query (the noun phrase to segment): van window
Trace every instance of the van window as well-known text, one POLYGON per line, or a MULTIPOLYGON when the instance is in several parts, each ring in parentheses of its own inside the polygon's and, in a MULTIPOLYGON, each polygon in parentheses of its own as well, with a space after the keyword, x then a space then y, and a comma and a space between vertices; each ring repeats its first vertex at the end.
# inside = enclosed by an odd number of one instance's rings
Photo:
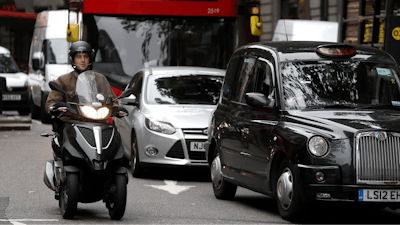
POLYGON ((244 97, 247 92, 247 89, 250 82, 249 82, 251 78, 256 60, 255 58, 247 57, 243 57, 240 59, 240 63, 237 71, 238 75, 234 77, 237 77, 238 82, 236 85, 236 89, 233 95, 233 99, 232 100, 237 102, 244 103, 245 103, 245 99, 244 97))
POLYGON ((68 42, 64 39, 50 39, 45 41, 47 47, 43 46, 44 50, 45 48, 46 54, 46 60, 48 64, 68 64, 68 48, 69 50, 68 42))

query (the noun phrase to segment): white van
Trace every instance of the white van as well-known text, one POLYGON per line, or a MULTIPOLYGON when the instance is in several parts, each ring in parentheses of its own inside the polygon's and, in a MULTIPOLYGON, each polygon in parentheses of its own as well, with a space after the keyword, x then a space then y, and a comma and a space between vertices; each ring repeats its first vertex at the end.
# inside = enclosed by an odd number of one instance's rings
POLYGON ((338 42, 338 32, 339 26, 338 22, 326 21, 303 20, 280 19, 276 25, 272 41, 315 41, 334 42, 338 42))
MULTIPOLYGON (((28 74, 20 72, 20 70, 17 64, 14 60, 9 50, 6 48, 0 46, 0 77, 5 78, 6 85, 5 90, 1 90, 2 92, 2 105, 4 110, 17 110, 20 115, 27 115, 30 113, 28 95, 28 74)), ((2 86, 1 89, 5 89, 2 86)))
MULTIPOLYGON (((45 103, 50 90, 48 83, 53 80, 57 79, 59 76, 67 73, 73 71, 73 69, 69 62, 68 51, 71 44, 67 42, 67 38, 68 10, 54 10, 50 11, 44 11, 38 14, 32 39, 29 60, 29 80, 30 90, 29 95, 31 103, 31 111, 33 119, 41 119, 42 123, 51 123, 51 116, 45 112, 45 103)), ((76 13, 75 15, 71 13, 71 19, 76 18, 76 13)))

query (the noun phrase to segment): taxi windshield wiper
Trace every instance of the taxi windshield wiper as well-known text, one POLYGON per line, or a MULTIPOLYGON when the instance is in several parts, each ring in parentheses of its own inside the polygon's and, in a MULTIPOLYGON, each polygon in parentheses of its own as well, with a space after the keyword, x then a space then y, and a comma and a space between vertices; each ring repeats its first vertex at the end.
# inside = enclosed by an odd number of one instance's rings
POLYGON ((324 104, 320 104, 318 105, 308 106, 307 109, 354 109, 357 107, 353 104, 330 104, 322 105, 324 104))
POLYGON ((393 109, 400 110, 400 106, 395 106, 395 105, 388 103, 384 103, 386 104, 376 104, 364 105, 360 107, 356 107, 359 109, 393 109))

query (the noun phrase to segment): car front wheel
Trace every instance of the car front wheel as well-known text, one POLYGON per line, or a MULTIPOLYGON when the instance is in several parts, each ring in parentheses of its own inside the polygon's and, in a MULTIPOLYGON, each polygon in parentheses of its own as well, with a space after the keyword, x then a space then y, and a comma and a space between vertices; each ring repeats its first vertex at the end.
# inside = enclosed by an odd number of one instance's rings
POLYGON ((237 186, 224 180, 221 170, 221 161, 217 150, 216 149, 214 156, 214 158, 212 162, 210 170, 211 170, 211 176, 214 193, 217 199, 221 199, 228 200, 233 199, 236 193, 237 187, 237 186))
POLYGON ((298 188, 298 184, 297 179, 293 174, 293 168, 291 164, 287 160, 283 160, 279 168, 278 173, 278 179, 276 183, 276 194, 278 209, 280 214, 283 219, 290 221, 298 221, 304 219, 306 215, 307 206, 305 202, 302 201, 298 188))
POLYGON ((139 158, 137 138, 135 132, 132 132, 131 141, 131 152, 130 161, 130 165, 132 176, 137 178, 142 176, 143 172, 143 169, 141 165, 140 164, 139 158))

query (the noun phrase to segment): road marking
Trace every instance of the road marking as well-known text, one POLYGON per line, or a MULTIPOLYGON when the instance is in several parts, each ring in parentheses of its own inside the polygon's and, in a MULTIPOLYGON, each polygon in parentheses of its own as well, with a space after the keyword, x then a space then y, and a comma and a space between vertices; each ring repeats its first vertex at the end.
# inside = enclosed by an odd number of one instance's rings
POLYGON ((23 223, 19 223, 22 222, 57 222, 60 220, 56 219, 0 219, 0 222, 9 222, 13 224, 14 225, 26 225, 23 223))
POLYGON ((144 186, 149 186, 158 189, 163 190, 175 195, 179 194, 181 192, 188 190, 192 187, 196 187, 194 186, 185 186, 177 185, 177 181, 165 180, 164 179, 165 185, 146 185, 144 186))

